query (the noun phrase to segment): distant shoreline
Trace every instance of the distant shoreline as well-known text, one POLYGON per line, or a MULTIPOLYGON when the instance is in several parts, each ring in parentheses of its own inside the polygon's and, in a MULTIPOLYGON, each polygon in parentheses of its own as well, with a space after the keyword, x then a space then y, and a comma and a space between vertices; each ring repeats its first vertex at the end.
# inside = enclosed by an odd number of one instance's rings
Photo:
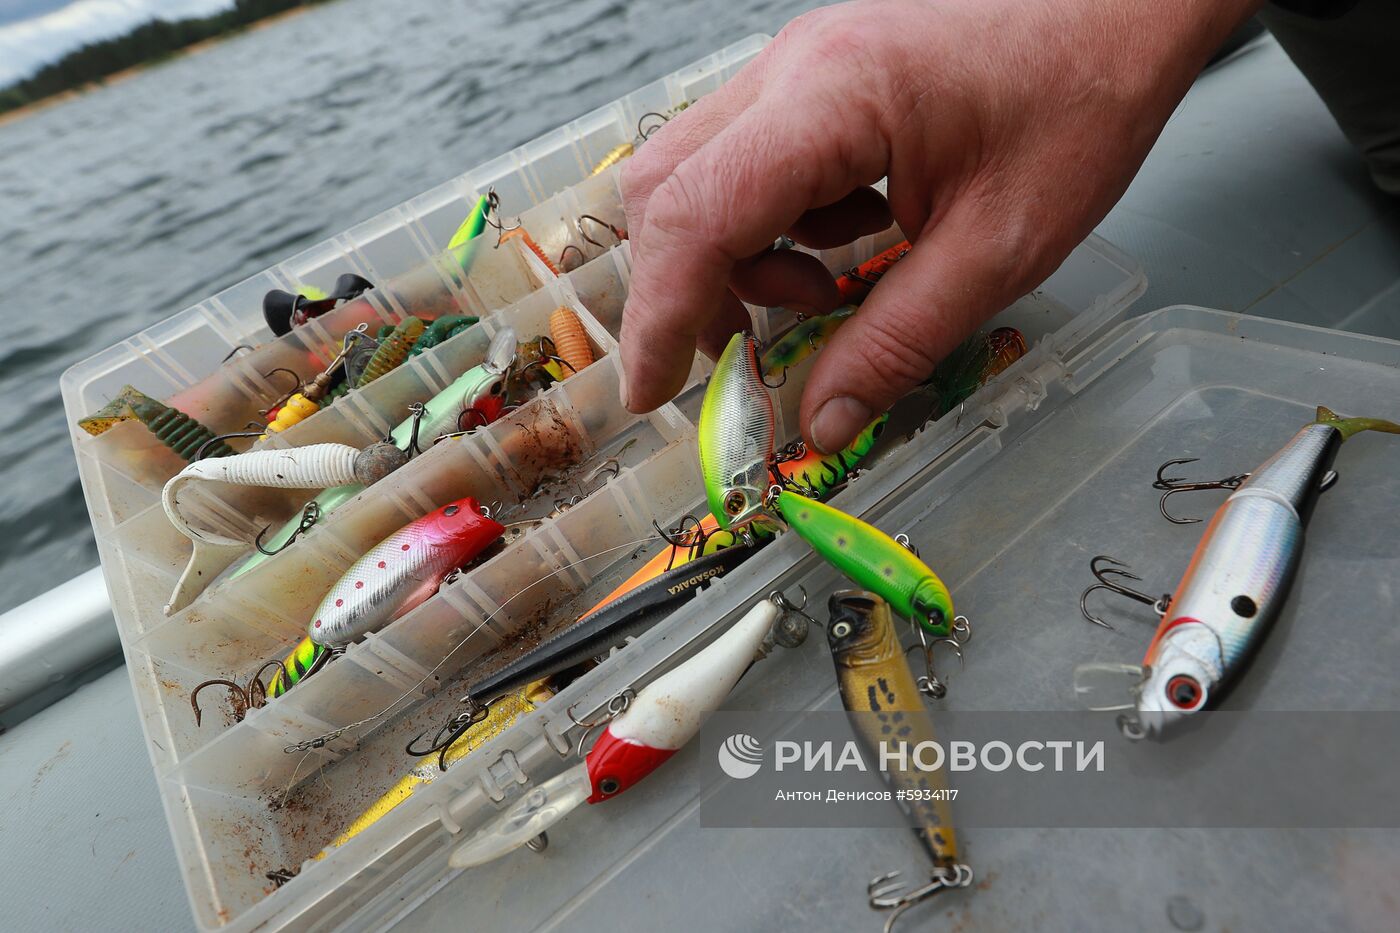
POLYGON ((140 73, 152 70, 244 35, 257 31, 310 11, 320 3, 290 7, 248 23, 235 30, 199 41, 151 60, 135 64, 100 79, 91 81, 81 86, 47 96, 13 109, 0 112, 0 127, 87 94, 125 81, 140 73))

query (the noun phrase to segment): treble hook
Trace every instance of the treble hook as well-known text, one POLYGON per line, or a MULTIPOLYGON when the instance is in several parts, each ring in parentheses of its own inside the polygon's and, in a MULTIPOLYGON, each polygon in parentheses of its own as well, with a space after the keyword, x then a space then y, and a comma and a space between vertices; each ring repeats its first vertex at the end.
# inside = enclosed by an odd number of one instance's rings
POLYGON ((636 690, 629 686, 610 698, 605 706, 602 716, 591 722, 579 721, 574 714, 575 704, 567 708, 566 715, 575 726, 584 730, 581 734, 575 748, 575 755, 582 758, 584 743, 593 730, 608 723, 627 710, 636 698, 636 690))
POLYGON ((190 702, 194 715, 196 726, 200 727, 202 723, 202 712, 198 703, 198 695, 205 688, 216 685, 228 688, 235 702, 235 716, 237 720, 243 719, 249 707, 249 698, 244 687, 231 680, 222 678, 214 678, 203 682, 194 687, 190 695, 190 702))
POLYGON ((509 227, 504 226, 499 219, 494 219, 499 216, 500 198, 493 187, 488 189, 488 210, 484 222, 498 230, 498 238, 493 248, 499 248, 503 240, 504 233, 518 228, 522 225, 518 221, 509 227))
POLYGON ((1165 614, 1171 598, 1170 594, 1154 597, 1130 588, 1121 583, 1106 579, 1111 574, 1124 579, 1137 581, 1142 579, 1127 569, 1128 565, 1105 555, 1097 555, 1090 561, 1091 573, 1099 582, 1086 588, 1081 595, 1080 604, 1081 612, 1088 621, 1113 631, 1113 626, 1090 613, 1087 604, 1087 596, 1098 589, 1108 590, 1150 606, 1160 615, 1165 614), (1114 567, 1099 568, 1100 561, 1114 565, 1114 567))
POLYGON ((287 540, 275 550, 267 550, 262 543, 263 538, 270 529, 271 525, 265 526, 258 534, 255 539, 255 547, 262 554, 268 556, 274 556, 289 547, 303 534, 311 529, 319 520, 321 516, 319 503, 312 499, 304 508, 298 526, 287 540))
POLYGON ((896 880, 901 873, 897 871, 888 872, 871 880, 866 888, 871 909, 892 911, 883 927, 884 933, 890 933, 899 917, 907 910, 946 889, 965 888, 974 881, 973 870, 965 864, 958 863, 950 866, 941 866, 933 870, 927 884, 903 894, 898 894, 902 884, 896 880))
MULTIPOLYGON (((905 651, 906 656, 910 651, 920 650, 924 653, 925 672, 916 679, 917 689, 924 695, 932 699, 944 699, 947 693, 947 684, 937 676, 934 666, 934 649, 940 644, 948 644, 957 657, 961 670, 966 666, 962 648, 965 641, 953 636, 942 637, 930 642, 922 627, 917 627, 921 644, 911 645, 905 651)), ((957 617, 965 622, 965 617, 957 617)), ((970 625, 965 629, 970 632, 970 625)))
POLYGON ((198 461, 204 459, 209 447, 214 444, 228 439, 254 437, 261 437, 266 433, 266 429, 258 430, 228 433, 212 437, 201 444, 195 453, 193 461, 198 461))
POLYGON ((256 671, 245 685, 240 685, 232 680, 221 678, 207 680, 195 686, 189 695, 197 729, 202 723, 202 711, 198 703, 198 695, 204 688, 217 685, 229 688, 235 703, 235 720, 241 721, 249 710, 264 707, 267 699, 267 689, 261 678, 263 672, 270 666, 281 666, 282 661, 274 660, 265 663, 256 671))
POLYGON ((410 436, 406 451, 411 456, 423 453, 419 445, 421 423, 425 416, 426 410, 424 404, 415 402, 408 406, 408 410, 413 418, 411 426, 410 436))
POLYGON ((1164 491, 1159 502, 1159 509, 1164 518, 1174 524, 1191 524, 1201 522, 1199 518, 1179 519, 1169 513, 1166 506, 1167 500, 1170 496, 1179 492, 1220 489, 1236 490, 1249 477, 1250 473, 1235 474, 1216 481, 1196 482, 1184 482, 1182 477, 1163 477, 1163 472, 1173 466, 1196 462, 1200 458, 1178 458, 1166 462, 1159 467, 1152 487, 1164 491))

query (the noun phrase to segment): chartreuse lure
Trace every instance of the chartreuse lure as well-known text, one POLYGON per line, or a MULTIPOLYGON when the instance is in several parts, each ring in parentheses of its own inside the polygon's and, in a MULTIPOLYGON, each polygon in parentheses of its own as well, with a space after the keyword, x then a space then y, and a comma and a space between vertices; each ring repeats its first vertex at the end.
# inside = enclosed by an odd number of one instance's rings
POLYGON ((282 662, 267 687, 267 697, 272 698, 279 697, 289 689, 320 669, 332 655, 332 648, 317 644, 307 637, 299 642, 282 662))
POLYGON ((837 509, 785 489, 776 496, 776 509, 791 530, 801 537, 829 563, 859 585, 885 599, 899 615, 914 620, 932 634, 942 636, 949 635, 954 617, 951 597, 946 586, 917 555, 878 529, 837 509))

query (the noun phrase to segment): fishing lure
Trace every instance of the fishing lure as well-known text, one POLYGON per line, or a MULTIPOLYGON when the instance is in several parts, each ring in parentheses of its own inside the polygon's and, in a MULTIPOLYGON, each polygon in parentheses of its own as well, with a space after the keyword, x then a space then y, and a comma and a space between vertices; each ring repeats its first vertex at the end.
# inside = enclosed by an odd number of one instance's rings
MULTIPOLYGON (((421 410, 403 421, 390 433, 389 444, 411 452, 459 430, 463 417, 473 412, 478 425, 488 423, 501 413, 503 406, 487 403, 500 400, 515 362, 516 338, 513 328, 505 327, 493 338, 482 363, 470 369, 422 406, 421 410)), ((314 500, 322 518, 364 490, 365 486, 357 482, 327 487, 314 500)), ((295 516, 270 537, 268 550, 275 552, 286 546, 302 529, 301 516, 295 516)), ((235 578, 258 565, 270 555, 265 553, 254 553, 234 573, 235 578)), ((308 483, 312 488, 320 483, 308 483)))
POLYGON ((447 247, 448 251, 460 251, 483 232, 495 203, 494 192, 479 197, 467 217, 450 238, 447 247))
POLYGON ((1016 328, 1002 327, 985 334, 975 334, 962 343, 937 366, 928 381, 936 397, 935 418, 954 409, 989 381, 1026 354, 1028 349, 1024 336, 1016 328))
POLYGON ((771 344, 762 356, 762 368, 765 381, 780 380, 784 378, 785 371, 796 366, 817 352, 857 309, 852 305, 847 305, 827 314, 804 319, 771 344))
MULTIPOLYGON (((932 723, 901 647, 889 605, 875 593, 857 590, 841 590, 830 596, 827 634, 842 699, 859 742, 871 757, 879 753, 883 744, 895 736, 908 747, 937 741, 932 723)), ((876 877, 867 888, 872 908, 893 910, 884 927, 888 932, 901 912, 943 890, 968 886, 973 880, 972 870, 960 860, 955 830, 942 772, 931 773, 893 766, 880 772, 934 866, 930 882, 919 889, 898 895, 897 871, 876 877)))
POLYGON ((662 574, 650 582, 583 616, 576 622, 499 670, 476 681, 461 700, 466 710, 445 723, 430 748, 418 750, 411 742, 408 752, 414 756, 436 752, 468 731, 495 699, 526 683, 565 671, 598 656, 625 642, 627 637, 650 628, 683 603, 697 595, 706 581, 724 575, 750 556, 752 548, 738 547, 719 551, 662 574))
POLYGON ((215 434, 193 418, 146 395, 132 386, 127 384, 112 401, 95 413, 80 420, 78 425, 93 436, 99 436, 121 421, 138 420, 164 445, 185 460, 191 461, 203 447, 207 456, 221 457, 233 455, 235 451, 221 440, 215 440, 215 434))
POLYGON ((651 773, 694 737, 710 714, 719 707, 754 661, 766 654, 765 643, 784 609, 772 598, 762 600, 705 649, 634 694, 612 705, 613 715, 582 762, 533 789, 451 853, 449 864, 455 868, 469 868, 489 862, 536 838, 582 803, 598 803, 621 794, 651 773))
POLYGON ((551 339, 557 355, 568 367, 570 374, 580 372, 596 360, 583 325, 577 314, 570 308, 562 306, 551 313, 548 323, 551 339))
POLYGON ((443 750, 440 756, 427 756, 418 761, 398 782, 353 821, 314 858, 319 859, 361 833, 410 797, 421 786, 430 783, 441 773, 508 729, 523 715, 538 708, 555 694, 547 680, 541 679, 505 696, 491 706, 488 717, 469 734, 463 736, 443 750))
POLYGON ((699 419, 699 455, 701 471, 711 512, 722 529, 741 527, 761 516, 770 475, 769 465, 774 453, 775 416, 772 401, 763 382, 754 337, 747 333, 735 334, 719 359, 704 396, 699 419))
POLYGON ((263 299, 263 312, 265 321, 274 335, 279 337, 288 333, 295 327, 302 326, 309 320, 320 316, 374 288, 370 281, 354 273, 345 273, 337 278, 330 293, 326 294, 307 286, 302 286, 298 295, 279 289, 268 290, 263 299))
POLYGON ((334 656, 334 650, 328 646, 317 644, 308 637, 302 639, 282 661, 278 662, 278 667, 266 689, 267 698, 278 698, 289 689, 321 669, 334 656))
POLYGON ((403 526, 357 560, 328 592, 312 616, 307 634, 315 644, 339 648, 359 639, 423 603, 436 592, 447 574, 474 559, 504 534, 504 526, 483 514, 475 498, 463 497, 403 526))
POLYGON ((872 526, 829 506, 788 490, 783 490, 776 496, 776 508, 790 529, 801 537, 829 563, 859 585, 876 592, 900 615, 913 620, 933 634, 943 636, 949 635, 954 618, 951 596, 942 581, 911 550, 872 526))
POLYGON ((434 320, 414 343, 409 356, 415 356, 450 339, 479 322, 479 317, 467 315, 449 315, 434 320))
POLYGON ((836 284, 843 303, 847 304, 860 305, 881 278, 913 248, 907 239, 891 247, 855 268, 847 271, 837 279, 836 284))
POLYGON ((589 177, 597 176, 618 163, 634 154, 635 148, 633 142, 624 142, 612 148, 597 162, 589 173, 589 177))
POLYGON ((398 323, 387 337, 382 339, 356 383, 355 388, 362 388, 401 365, 407 358, 412 348, 427 328, 423 321, 410 315, 398 323))
POLYGON ((517 226, 503 232, 500 239, 502 243, 508 240, 518 238, 544 265, 548 271, 557 277, 561 274, 559 269, 556 265, 543 251, 523 226, 517 226))
POLYGON ((1330 468, 1343 442, 1363 430, 1400 434, 1399 424, 1379 419, 1344 418, 1324 407, 1317 407, 1316 418, 1252 473, 1205 483, 1184 483, 1160 475, 1165 468, 1192 460, 1171 460, 1158 471, 1162 515, 1172 522, 1186 525, 1196 520, 1175 519, 1166 509, 1168 497, 1183 490, 1221 488, 1234 490, 1212 517, 1174 594, 1156 598, 1134 591, 1107 576, 1138 579, 1112 558, 1096 557, 1090 566, 1098 582, 1084 591, 1080 608, 1087 620, 1108 628, 1108 624, 1090 613, 1085 600, 1092 591, 1106 589, 1154 606, 1162 618, 1141 665, 1082 665, 1076 672, 1076 690, 1096 709, 1131 709, 1119 718, 1120 729, 1131 738, 1156 736, 1195 713, 1215 706, 1242 674, 1280 612, 1301 558, 1304 530, 1318 498, 1337 478, 1330 468), (1124 676, 1128 678, 1128 701, 1107 705, 1093 695, 1124 676), (1100 561, 1118 566, 1100 568, 1100 561))
POLYGON ((882 435, 889 418, 887 413, 877 418, 857 435, 847 447, 833 454, 823 454, 808 449, 802 440, 790 445, 774 463, 774 469, 786 483, 801 490, 805 495, 818 499, 824 498, 848 480, 856 471, 860 462, 874 447, 882 435))

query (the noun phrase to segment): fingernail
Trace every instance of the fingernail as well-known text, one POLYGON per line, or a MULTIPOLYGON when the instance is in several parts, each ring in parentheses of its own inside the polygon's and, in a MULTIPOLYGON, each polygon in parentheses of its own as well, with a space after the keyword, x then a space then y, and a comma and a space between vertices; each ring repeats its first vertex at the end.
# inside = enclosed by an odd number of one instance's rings
POLYGON ((625 368, 620 367, 619 380, 619 396, 622 407, 630 412, 628 384, 628 380, 625 368))
POLYGON ((821 453, 827 454, 843 449, 871 421, 873 416, 869 408, 859 401, 849 396, 836 396, 823 403, 818 409, 811 422, 812 441, 821 453))

